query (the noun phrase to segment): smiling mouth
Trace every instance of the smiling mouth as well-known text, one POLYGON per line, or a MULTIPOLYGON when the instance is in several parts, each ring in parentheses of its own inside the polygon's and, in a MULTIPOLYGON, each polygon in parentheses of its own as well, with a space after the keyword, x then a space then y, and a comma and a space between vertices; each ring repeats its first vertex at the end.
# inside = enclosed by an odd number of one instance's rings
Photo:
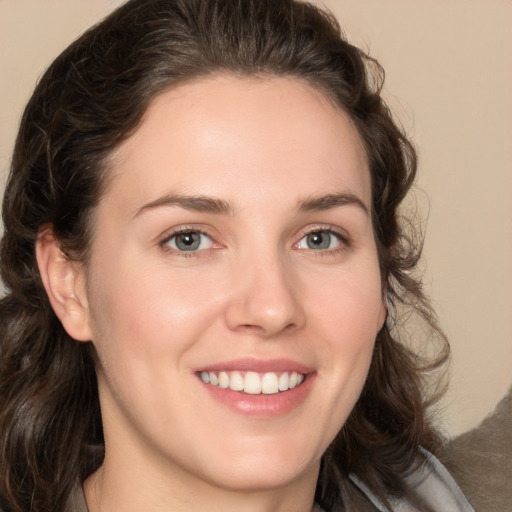
POLYGON ((233 371, 203 371, 198 374, 200 378, 204 383, 226 389, 252 395, 265 394, 275 394, 285 392, 302 384, 306 378, 305 374, 294 372, 284 372, 278 373, 274 372, 260 373, 249 371, 245 372, 233 371))

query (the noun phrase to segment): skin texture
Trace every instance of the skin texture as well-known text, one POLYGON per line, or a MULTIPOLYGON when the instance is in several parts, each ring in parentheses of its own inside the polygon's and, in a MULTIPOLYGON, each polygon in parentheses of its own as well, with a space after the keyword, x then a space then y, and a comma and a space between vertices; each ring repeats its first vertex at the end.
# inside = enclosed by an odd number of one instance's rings
POLYGON ((249 511, 311 510, 321 455, 345 421, 358 397, 367 374, 375 338, 386 316, 371 220, 370 176, 362 143, 349 117, 318 91, 297 79, 218 76, 194 81, 166 91, 153 100, 138 130, 112 155, 113 176, 96 211, 90 260, 85 270, 62 257, 50 231, 42 234, 37 247, 38 262, 53 306, 68 332, 79 341, 92 340, 98 355, 98 376, 107 455, 103 466, 84 484, 90 511, 172 510, 249 511), (266 363, 308 368, 302 394, 290 405, 284 394, 267 402, 223 403, 197 375, 199 370, 241 359, 263 371, 266 363), (179 229, 204 233, 198 251, 180 251, 173 236, 179 229), (331 239, 328 249, 316 248, 307 235, 311 230, 331 239), (183 198, 202 197, 202 204, 183 198))

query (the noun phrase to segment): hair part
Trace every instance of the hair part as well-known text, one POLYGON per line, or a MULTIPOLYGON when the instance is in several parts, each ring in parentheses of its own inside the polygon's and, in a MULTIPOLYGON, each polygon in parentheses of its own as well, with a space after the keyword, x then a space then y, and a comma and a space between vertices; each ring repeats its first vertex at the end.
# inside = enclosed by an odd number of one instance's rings
POLYGON ((403 476, 418 458, 419 445, 435 452, 440 442, 425 413, 439 393, 427 394, 427 377, 447 360, 449 348, 421 286, 421 279, 415 274, 422 246, 410 238, 399 221, 398 207, 415 180, 416 156, 413 146, 393 119, 380 95, 384 77, 381 65, 345 40, 335 17, 305 2, 282 0, 130 0, 70 45, 52 64, 41 79, 23 114, 3 203, 4 236, 0 248, 0 272, 7 293, 0 303, 0 505, 13 512, 65 510, 75 486, 101 465, 103 437, 92 346, 71 339, 53 313, 39 275, 34 248, 39 232, 50 225, 65 255, 86 264, 93 228, 94 210, 111 176, 109 157, 118 146, 136 130, 152 99, 167 88, 211 74, 295 77, 324 92, 351 117, 366 147, 372 186, 372 217, 383 283, 389 307, 388 322, 378 334, 368 379, 355 409, 324 456, 315 499, 328 511, 347 511, 358 495, 346 477, 351 473, 359 476, 385 501, 391 496, 406 496, 414 503, 418 502, 403 476), (402 307, 412 309, 429 329, 424 336, 440 339, 440 350, 432 359, 422 358, 398 340, 393 323, 402 307))

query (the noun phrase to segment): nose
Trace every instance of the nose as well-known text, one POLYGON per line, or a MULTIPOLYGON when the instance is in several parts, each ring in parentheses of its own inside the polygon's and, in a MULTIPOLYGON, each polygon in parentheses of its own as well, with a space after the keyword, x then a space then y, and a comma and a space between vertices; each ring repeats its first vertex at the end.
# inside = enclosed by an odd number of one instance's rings
POLYGON ((233 276, 233 292, 226 310, 226 323, 231 330, 239 332, 247 332, 263 338, 271 338, 283 333, 293 332, 303 327, 306 318, 300 293, 300 282, 279 258, 259 258, 255 257, 241 265, 239 269, 233 276))

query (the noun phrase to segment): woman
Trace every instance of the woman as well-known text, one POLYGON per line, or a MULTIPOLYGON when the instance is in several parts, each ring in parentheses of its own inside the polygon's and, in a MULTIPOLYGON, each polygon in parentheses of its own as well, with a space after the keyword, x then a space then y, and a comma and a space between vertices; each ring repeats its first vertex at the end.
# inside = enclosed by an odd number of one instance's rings
POLYGON ((397 208, 415 178, 415 152, 381 101, 382 72, 377 63, 344 40, 334 19, 312 6, 288 0, 131 0, 71 45, 46 71, 24 113, 3 205, 5 229, 0 263, 7 294, 1 301, 0 414, 1 450, 0 506, 6 511, 51 510, 256 510, 260 511, 425 510, 472 510, 435 456, 441 442, 425 413, 437 393, 425 393, 426 377, 445 363, 449 349, 413 273, 420 253, 398 222, 397 208), (405 307, 417 312, 442 343, 437 356, 427 362, 398 342, 396 322, 405 307))

